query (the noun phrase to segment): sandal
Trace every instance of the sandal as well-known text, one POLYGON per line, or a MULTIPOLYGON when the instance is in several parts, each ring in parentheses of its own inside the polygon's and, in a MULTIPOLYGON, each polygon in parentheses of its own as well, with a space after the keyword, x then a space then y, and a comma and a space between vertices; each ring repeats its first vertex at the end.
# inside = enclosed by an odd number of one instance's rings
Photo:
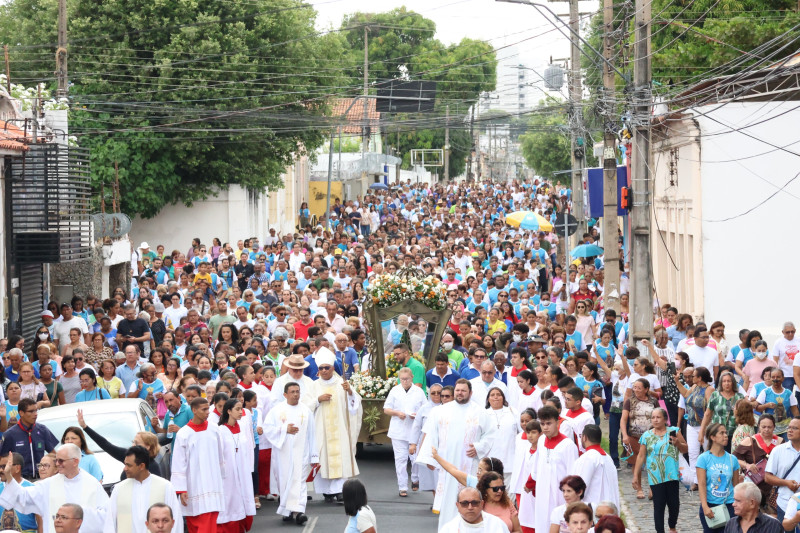
POLYGON ((400 497, 407 497, 408 495, 407 491, 403 490, 404 491, 400 491, 399 494, 400 497))
POLYGON ((255 502, 255 507, 256 509, 260 509, 261 508, 261 504, 259 500, 257 498, 255 502))
POLYGON ((636 498, 640 500, 645 499, 645 496, 643 490, 638 490, 636 494, 636 498))
POLYGON ((411 487, 412 491, 418 491, 419 489, 419 485, 418 481, 417 483, 412 482, 411 487))

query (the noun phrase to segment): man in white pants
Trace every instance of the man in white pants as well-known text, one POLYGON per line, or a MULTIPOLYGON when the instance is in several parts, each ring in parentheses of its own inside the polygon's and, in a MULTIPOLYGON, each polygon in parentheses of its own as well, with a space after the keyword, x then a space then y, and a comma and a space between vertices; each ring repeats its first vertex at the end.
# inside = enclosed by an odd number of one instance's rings
MULTIPOLYGON (((399 491, 400 496, 406 497, 408 489, 408 474, 409 448, 414 420, 418 411, 426 402, 425 394, 420 387, 413 386, 413 375, 411 369, 403 367, 398 372, 400 384, 393 387, 384 404, 384 412, 391 417, 389 428, 387 436, 392 440, 399 491)), ((412 487, 418 487, 418 476, 416 480, 412 469, 412 487)))

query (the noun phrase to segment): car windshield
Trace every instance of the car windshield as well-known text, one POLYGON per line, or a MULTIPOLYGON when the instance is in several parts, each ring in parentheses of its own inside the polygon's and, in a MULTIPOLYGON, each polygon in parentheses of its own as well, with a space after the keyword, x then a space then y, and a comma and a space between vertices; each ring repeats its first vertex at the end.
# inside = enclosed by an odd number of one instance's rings
MULTIPOLYGON (((85 414, 85 420, 88 426, 104 437, 115 446, 126 448, 131 446, 135 435, 140 429, 140 425, 134 412, 115 412, 107 413, 85 414)), ((74 417, 46 419, 41 421, 54 435, 60 441, 65 430, 69 427, 79 425, 74 417)), ((95 453, 104 451, 87 435, 88 446, 91 451, 95 453)))

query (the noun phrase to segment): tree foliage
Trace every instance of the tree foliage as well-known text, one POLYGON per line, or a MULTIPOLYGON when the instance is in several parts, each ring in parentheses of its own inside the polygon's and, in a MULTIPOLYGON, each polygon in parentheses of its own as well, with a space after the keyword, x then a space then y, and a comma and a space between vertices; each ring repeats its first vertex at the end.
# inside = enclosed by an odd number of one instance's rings
MULTIPOLYGON (((319 35, 314 27, 315 11, 301 0, 251 0, 247 2, 179 0, 149 2, 142 0, 69 0, 71 100, 70 129, 92 153, 92 178, 95 186, 112 181, 118 165, 123 212, 153 217, 165 205, 202 199, 233 183, 254 189, 281 187, 280 175, 298 153, 314 150, 324 140, 319 129, 307 126, 319 122, 330 94, 347 78, 337 67, 345 49, 341 34, 319 35)), ((12 0, 0 8, 0 40, 21 47, 12 47, 11 78, 52 80, 56 36, 57 0, 12 0)))
POLYGON ((450 176, 459 176, 466 168, 465 160, 473 145, 464 119, 471 105, 477 101, 481 92, 494 90, 496 82, 496 58, 492 47, 487 43, 466 38, 456 44, 445 45, 435 38, 436 27, 434 22, 402 7, 384 13, 355 13, 346 17, 341 26, 348 48, 347 56, 352 67, 348 70, 355 93, 363 77, 364 27, 368 26, 369 83, 373 84, 378 81, 402 78, 437 82, 437 97, 434 112, 429 114, 388 116, 382 117, 387 123, 383 128, 388 140, 386 144, 396 148, 405 168, 410 168, 410 149, 443 149, 445 136, 444 121, 446 106, 450 106, 450 176))

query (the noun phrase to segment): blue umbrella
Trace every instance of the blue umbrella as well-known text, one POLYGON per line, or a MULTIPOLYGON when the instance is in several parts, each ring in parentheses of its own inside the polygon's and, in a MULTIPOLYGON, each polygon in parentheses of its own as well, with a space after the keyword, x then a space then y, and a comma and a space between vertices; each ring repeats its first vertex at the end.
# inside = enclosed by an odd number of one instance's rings
POLYGON ((388 186, 382 183, 378 182, 371 184, 368 189, 375 190, 388 190, 389 188, 388 186))
POLYGON ((584 244, 576 247, 572 250, 571 255, 572 258, 583 258, 594 257, 598 256, 603 255, 604 251, 603 248, 593 244, 584 244))

